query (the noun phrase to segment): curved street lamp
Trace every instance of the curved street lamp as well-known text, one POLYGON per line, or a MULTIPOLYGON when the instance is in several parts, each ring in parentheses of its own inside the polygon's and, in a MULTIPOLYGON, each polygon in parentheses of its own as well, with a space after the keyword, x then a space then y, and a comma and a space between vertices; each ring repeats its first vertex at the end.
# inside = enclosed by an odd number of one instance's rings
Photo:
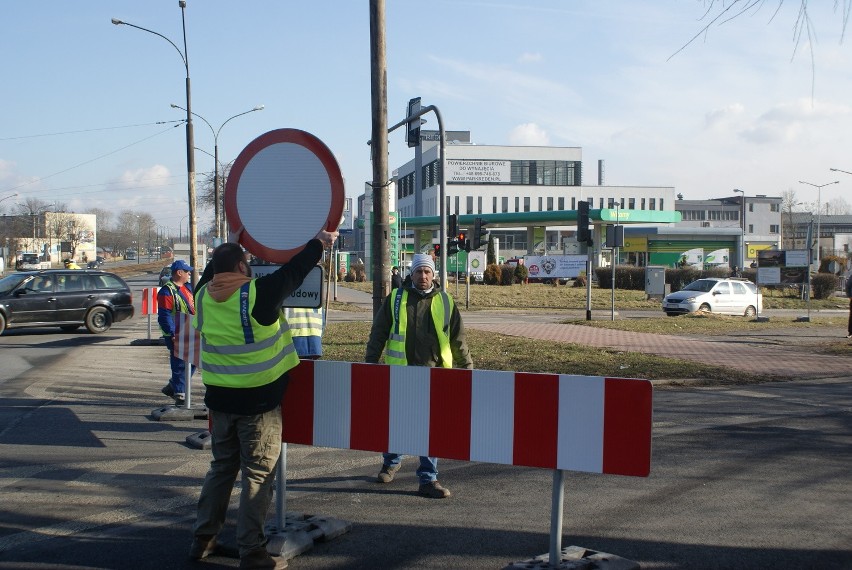
POLYGON ((20 195, 17 192, 15 193, 2 198, 0 198, 0 203, 10 198, 16 197, 20 195))
POLYGON ((821 231, 821 187, 839 183, 839 180, 823 184, 815 184, 804 181, 797 181, 801 184, 804 184, 818 188, 817 227, 817 235, 816 240, 817 252, 817 262, 816 264, 818 272, 821 264, 821 249, 820 245, 821 231))
MULTIPOLYGON (((110 20, 115 25, 126 25, 155 35, 164 39, 177 50, 186 69, 186 78, 185 82, 186 92, 186 147, 187 157, 189 225, 190 257, 190 265, 196 266, 197 258, 197 229, 195 176, 194 139, 191 106, 191 98, 190 77, 186 36, 185 16, 186 0, 179 0, 179 5, 181 9, 183 34, 183 51, 167 37, 155 31, 114 18, 110 20)), ((197 282, 197 277, 193 273, 193 282, 197 282)))
MULTIPOLYGON (((252 112, 264 110, 264 105, 259 105, 251 109, 232 116, 226 120, 216 129, 202 116, 194 112, 190 112, 203 121, 210 129, 214 137, 214 195, 215 227, 216 237, 220 239, 224 233, 222 230, 222 218, 220 206, 220 199, 221 195, 219 177, 219 169, 220 163, 218 157, 218 136, 224 126, 233 119, 252 112)), ((186 109, 172 102, 171 107, 186 111, 186 109)))

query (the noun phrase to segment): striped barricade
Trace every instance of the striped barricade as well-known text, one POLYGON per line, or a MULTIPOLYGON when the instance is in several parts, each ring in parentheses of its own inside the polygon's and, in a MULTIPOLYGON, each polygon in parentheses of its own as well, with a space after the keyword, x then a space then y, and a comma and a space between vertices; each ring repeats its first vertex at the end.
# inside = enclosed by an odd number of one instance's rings
POLYGON ((150 288, 142 288, 142 314, 147 315, 148 319, 148 341, 152 341, 152 315, 157 315, 158 309, 158 303, 157 299, 159 287, 154 287, 150 288))
POLYGON ((196 368, 201 368, 200 357, 200 347, 201 343, 199 331, 193 327, 192 322, 193 315, 179 312, 175 314, 174 356, 188 363, 193 364, 196 368))
POLYGON ((596 473, 647 476, 651 468, 652 385, 646 380, 551 374, 397 366, 341 362, 304 360, 293 370, 282 408, 284 427, 281 441, 317 446, 383 452, 596 473))

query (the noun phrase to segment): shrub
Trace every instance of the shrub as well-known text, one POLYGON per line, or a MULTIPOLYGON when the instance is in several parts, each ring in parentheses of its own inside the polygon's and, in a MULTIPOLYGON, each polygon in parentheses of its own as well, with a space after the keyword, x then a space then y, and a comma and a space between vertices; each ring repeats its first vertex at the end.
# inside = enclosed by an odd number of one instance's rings
POLYGON ((828 273, 818 273, 812 277, 811 282, 814 299, 826 299, 832 296, 839 286, 839 279, 835 275, 828 273))
POLYGON ((528 271, 525 265, 517 264, 514 269, 513 275, 515 282, 520 283, 525 283, 528 277, 528 271))
POLYGON ((586 287, 586 277, 584 274, 580 274, 573 282, 572 286, 576 288, 582 288, 586 287))
POLYGON ((483 275, 483 280, 486 285, 499 285, 501 282, 502 273, 500 265, 494 264, 488 264, 483 275))
POLYGON ((514 268, 510 265, 504 264, 500 266, 501 275, 500 280, 500 285, 507 286, 512 285, 513 281, 513 274, 514 268))

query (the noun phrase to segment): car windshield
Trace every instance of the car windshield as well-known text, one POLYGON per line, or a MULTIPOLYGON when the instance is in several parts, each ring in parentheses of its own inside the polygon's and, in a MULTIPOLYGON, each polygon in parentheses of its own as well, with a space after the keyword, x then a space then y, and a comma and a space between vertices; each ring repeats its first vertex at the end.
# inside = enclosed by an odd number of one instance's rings
POLYGON ((0 294, 7 294, 17 287, 29 274, 13 274, 0 279, 0 294))
POLYGON ((708 279, 700 279, 687 285, 683 290, 692 291, 706 292, 710 292, 715 285, 716 285, 717 281, 708 279))

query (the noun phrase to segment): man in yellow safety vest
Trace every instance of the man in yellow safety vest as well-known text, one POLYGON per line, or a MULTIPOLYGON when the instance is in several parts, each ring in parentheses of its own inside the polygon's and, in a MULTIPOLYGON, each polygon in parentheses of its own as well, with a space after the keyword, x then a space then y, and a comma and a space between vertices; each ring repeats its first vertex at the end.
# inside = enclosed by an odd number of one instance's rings
POLYGON ((320 260, 324 247, 331 247, 338 232, 321 231, 301 252, 273 273, 253 279, 250 264, 238 243, 224 243, 216 248, 196 296, 195 327, 200 331, 203 380, 206 387, 205 403, 212 421, 212 459, 199 499, 190 558, 200 560, 215 552, 218 533, 224 524, 233 485, 238 473, 243 472, 236 535, 241 568, 285 568, 286 560, 271 557, 265 547, 264 524, 271 501, 276 467, 280 457, 282 421, 280 405, 289 379, 288 371, 300 363, 281 307, 283 301, 300 286, 306 276, 320 260))
MULTIPOLYGON (((430 254, 414 254, 410 274, 399 289, 394 289, 384 301, 374 320, 366 351, 366 363, 377 363, 384 349, 385 363, 400 365, 472 369, 473 364, 465 339, 461 316, 451 296, 440 289, 434 279, 436 266, 430 254)), ((420 495, 431 498, 447 498, 451 493, 437 481, 437 458, 422 456, 417 471, 420 495)), ((384 453, 383 464, 376 481, 389 484, 400 467, 402 456, 394 453, 384 453)))

